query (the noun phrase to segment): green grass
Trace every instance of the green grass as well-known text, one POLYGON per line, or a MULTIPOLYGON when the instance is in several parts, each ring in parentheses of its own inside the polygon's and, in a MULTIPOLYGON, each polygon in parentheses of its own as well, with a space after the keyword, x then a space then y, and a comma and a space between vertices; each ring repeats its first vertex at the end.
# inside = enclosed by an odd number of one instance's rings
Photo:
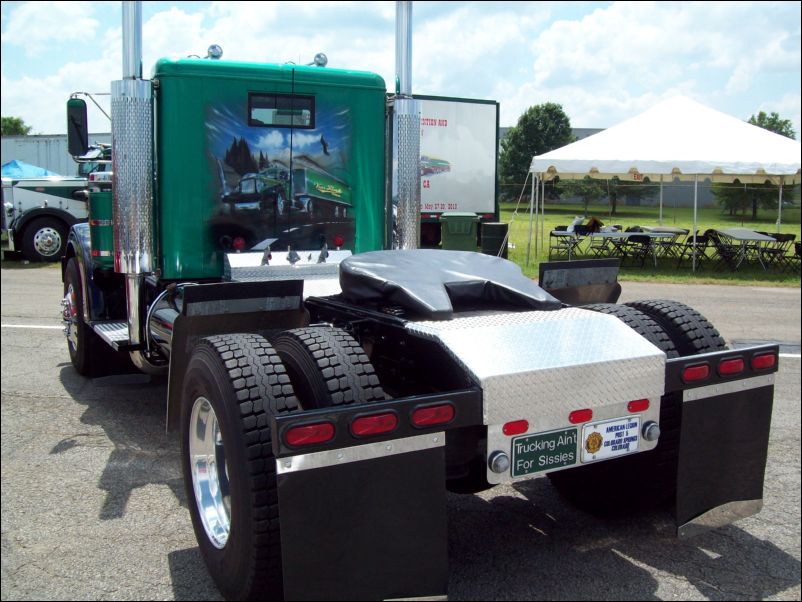
MULTIPOLYGON (((676 268, 676 259, 660 258, 657 267, 647 261, 644 267, 622 267, 620 275, 621 280, 654 281, 669 283, 710 283, 778 286, 800 286, 800 275, 769 268, 767 272, 759 265, 742 265, 737 272, 719 268, 713 268, 711 264, 701 267, 694 275, 688 263, 683 263, 680 268, 676 268)), ((559 225, 569 225, 575 216, 584 216, 584 210, 581 204, 552 204, 546 203, 543 227, 544 236, 536 251, 533 234, 528 267, 526 261, 529 236, 529 218, 528 207, 522 206, 514 216, 515 204, 501 204, 500 221, 510 223, 510 240, 516 247, 509 250, 509 259, 520 265, 526 275, 537 278, 539 264, 548 260, 548 233, 559 225)), ((700 230, 740 227, 769 232, 776 232, 776 212, 760 210, 758 220, 752 221, 750 216, 730 216, 716 208, 699 208, 696 228, 700 230)), ((588 217, 595 216, 608 225, 619 224, 625 228, 631 226, 658 226, 659 209, 655 207, 629 206, 619 206, 616 216, 609 217, 607 207, 589 207, 588 217)), ((662 225, 692 230, 693 225, 693 208, 664 207, 662 225)), ((783 208, 780 232, 795 234, 800 241, 800 207, 783 208)))

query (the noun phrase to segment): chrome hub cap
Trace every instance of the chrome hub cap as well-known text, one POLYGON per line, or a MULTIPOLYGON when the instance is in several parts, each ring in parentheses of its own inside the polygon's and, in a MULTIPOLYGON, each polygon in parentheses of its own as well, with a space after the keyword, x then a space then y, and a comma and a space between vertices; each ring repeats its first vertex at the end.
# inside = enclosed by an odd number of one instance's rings
POLYGON ((223 441, 216 415, 209 401, 202 396, 194 401, 190 422, 189 443, 189 458, 196 503, 202 524, 211 543, 220 550, 225 546, 230 532, 230 489, 223 441))
POLYGON ((77 349, 78 344, 77 335, 77 323, 78 319, 74 291, 72 284, 70 284, 64 298, 61 300, 62 310, 62 316, 64 324, 64 333, 73 349, 77 349))
POLYGON ((47 257, 52 256, 58 252, 61 247, 61 236, 58 231, 52 228, 46 227, 37 231, 34 236, 33 243, 35 250, 40 254, 47 257))

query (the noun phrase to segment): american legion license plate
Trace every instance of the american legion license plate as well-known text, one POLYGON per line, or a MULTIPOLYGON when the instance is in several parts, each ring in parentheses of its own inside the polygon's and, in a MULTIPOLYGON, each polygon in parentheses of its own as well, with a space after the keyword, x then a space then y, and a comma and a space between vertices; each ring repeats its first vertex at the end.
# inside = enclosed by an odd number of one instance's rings
POLYGON ((581 447, 577 445, 578 429, 575 427, 517 437, 512 442, 512 476, 515 477, 572 466, 581 459, 582 464, 638 452, 640 426, 640 416, 628 416, 599 422, 585 424, 582 429, 581 447), (577 457, 578 449, 581 455, 577 457))

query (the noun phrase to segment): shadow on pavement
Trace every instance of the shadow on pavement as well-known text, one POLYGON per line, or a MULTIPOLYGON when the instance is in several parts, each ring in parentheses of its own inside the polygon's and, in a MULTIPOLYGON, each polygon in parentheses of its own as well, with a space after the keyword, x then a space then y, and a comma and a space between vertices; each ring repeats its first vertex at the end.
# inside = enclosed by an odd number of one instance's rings
MULTIPOLYGON (((165 432, 166 378, 150 378, 144 375, 125 374, 95 379, 88 379, 77 374, 71 364, 62 364, 60 374, 60 382, 76 402, 86 407, 81 419, 82 423, 100 426, 114 446, 97 486, 106 491, 106 498, 100 513, 100 519, 107 520, 123 517, 133 489, 152 484, 168 485, 182 506, 187 506, 180 466, 180 450, 177 434, 165 432)), ((84 444, 78 436, 61 441, 51 450, 51 454, 57 454, 84 444)))
POLYGON ((187 549, 179 550, 168 553, 168 560, 175 600, 223 600, 207 571, 198 547, 187 549))
POLYGON ((685 596, 698 596, 712 600, 741 600, 766 599, 799 584, 800 562, 771 543, 759 539, 734 524, 688 540, 676 539, 673 517, 669 511, 655 511, 636 516, 603 520, 575 509, 556 492, 546 478, 515 483, 515 494, 486 500, 479 495, 469 496, 449 495, 449 553, 452 578, 459 573, 460 579, 451 581, 461 586, 449 588, 449 599, 655 600, 664 598, 653 573, 674 575, 685 596), (494 515, 488 522, 486 514, 494 515))

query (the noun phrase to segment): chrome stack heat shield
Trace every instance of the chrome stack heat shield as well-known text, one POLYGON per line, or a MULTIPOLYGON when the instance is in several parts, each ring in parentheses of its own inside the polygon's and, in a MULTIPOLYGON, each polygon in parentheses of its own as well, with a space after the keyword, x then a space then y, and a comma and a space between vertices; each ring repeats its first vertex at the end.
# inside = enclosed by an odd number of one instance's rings
POLYGON ((397 4, 396 19, 396 61, 397 87, 394 102, 394 135, 397 146, 396 186, 398 202, 396 220, 398 232, 398 246, 402 249, 418 249, 420 242, 420 104, 411 97, 412 2, 400 0, 397 4))
POLYGON ((418 101, 411 98, 401 98, 397 97, 394 102, 394 126, 397 138, 397 189, 398 201, 396 218, 399 238, 399 249, 418 249, 420 241, 420 211, 421 205, 419 156, 420 158, 420 111, 418 101))
POLYGON ((125 79, 112 82, 112 140, 114 237, 115 271, 127 274, 144 274, 154 271, 153 210, 153 131, 152 86, 150 81, 138 79, 125 79))

